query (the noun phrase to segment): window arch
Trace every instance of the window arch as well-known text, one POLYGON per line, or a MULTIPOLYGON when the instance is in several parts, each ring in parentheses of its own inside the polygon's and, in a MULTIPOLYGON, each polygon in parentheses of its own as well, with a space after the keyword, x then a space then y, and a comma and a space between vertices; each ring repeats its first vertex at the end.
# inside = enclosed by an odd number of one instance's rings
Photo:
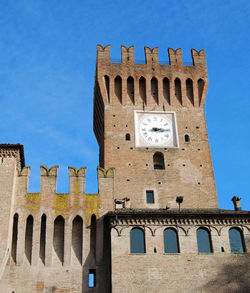
POLYGON ((40 258, 45 265, 45 260, 46 244, 46 216, 44 213, 41 218, 40 236, 40 249, 39 254, 40 258))
POLYGON ((122 80, 120 76, 116 76, 115 81, 115 93, 120 103, 122 104, 122 80))
POLYGON ((163 80, 163 93, 164 97, 168 103, 169 105, 170 103, 170 88, 169 79, 165 77, 163 80))
POLYGON ((145 253, 145 235, 144 231, 140 228, 133 228, 130 232, 130 252, 133 253, 145 253))
POLYGON ((18 230, 18 214, 16 213, 13 218, 13 222, 12 237, 12 245, 11 254, 14 262, 16 263, 17 246, 18 230))
POLYGON ((154 76, 151 80, 151 94, 156 103, 158 104, 158 81, 154 76))
POLYGON ((175 95, 178 100, 182 106, 182 99, 181 84, 181 80, 178 78, 176 78, 175 81, 175 95))
POLYGON ((31 264, 32 256, 32 250, 33 232, 33 216, 31 215, 29 215, 26 221, 25 239, 25 254, 30 264, 31 264))
POLYGON ((110 101, 110 81, 109 76, 105 75, 104 77, 106 90, 108 98, 108 101, 110 101))
POLYGON ((131 140, 130 135, 128 132, 125 137, 126 141, 130 141, 131 140))
POLYGON ((164 155, 160 152, 156 152, 153 156, 153 163, 154 169, 165 169, 164 159, 164 155))
POLYGON ((139 82, 139 93, 142 100, 146 105, 146 81, 144 77, 142 77, 144 76, 140 77, 139 82))
POLYGON ((73 221, 72 224, 72 247, 74 254, 78 260, 81 265, 82 263, 82 251, 83 233, 83 221, 81 217, 80 216, 76 216, 73 221))
POLYGON ((197 83, 198 83, 198 92, 199 104, 200 106, 202 98, 204 87, 204 81, 203 79, 199 79, 197 83))
POLYGON ((179 246, 178 235, 176 230, 172 228, 168 228, 164 230, 164 252, 167 253, 179 253, 179 246))
POLYGON ((185 134, 185 142, 190 142, 190 138, 188 134, 185 134))
POLYGON ((56 254, 59 261, 63 264, 64 260, 64 230, 65 222, 63 217, 61 216, 59 216, 55 219, 54 224, 54 229, 53 240, 53 244, 54 250, 56 254))
POLYGON ((130 98, 132 103, 134 104, 134 81, 133 77, 129 76, 127 80, 127 93, 129 97, 130 98))
POLYGON ((192 104, 193 106, 194 104, 193 89, 193 82, 189 77, 186 81, 186 94, 188 98, 192 104))
POLYGON ((197 238, 198 252, 201 253, 210 253, 212 252, 212 248, 211 237, 210 232, 205 228, 198 228, 197 231, 197 238))
POLYGON ((231 250, 231 252, 236 253, 240 253, 245 252, 244 242, 243 237, 242 231, 238 228, 231 228, 229 231, 229 238, 231 250))

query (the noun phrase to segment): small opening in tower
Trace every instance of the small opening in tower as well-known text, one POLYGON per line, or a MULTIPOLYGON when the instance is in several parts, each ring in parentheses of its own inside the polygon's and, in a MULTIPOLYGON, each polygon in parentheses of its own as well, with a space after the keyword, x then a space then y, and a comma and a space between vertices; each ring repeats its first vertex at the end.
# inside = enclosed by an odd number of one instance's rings
POLYGON ((88 277, 89 284, 89 288, 97 287, 96 286, 96 271, 95 269, 91 269, 90 268, 88 277))
POLYGON ((153 157, 153 161, 154 169, 165 169, 164 159, 164 155, 160 152, 156 152, 153 157))
POLYGON ((154 76, 151 80, 151 94, 157 104, 158 104, 158 81, 154 76))
POLYGON ((185 142, 190 142, 190 138, 188 134, 186 134, 185 137, 185 142))
POLYGON ((150 190, 148 191, 146 191, 146 200, 148 204, 153 204, 154 202, 154 191, 150 190))
POLYGON ((131 140, 130 135, 128 132, 125 137, 126 141, 130 141, 131 140))

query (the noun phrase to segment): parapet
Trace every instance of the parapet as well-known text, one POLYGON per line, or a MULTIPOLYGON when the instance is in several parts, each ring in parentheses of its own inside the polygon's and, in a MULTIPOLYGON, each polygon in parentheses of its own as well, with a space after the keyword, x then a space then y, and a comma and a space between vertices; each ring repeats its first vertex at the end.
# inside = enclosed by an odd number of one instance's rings
POLYGON ((25 162, 23 145, 19 144, 0 144, 0 158, 4 159, 5 158, 15 158, 16 162, 17 169, 20 170, 25 166, 25 162))
MULTIPOLYGON (((57 180, 58 170, 59 166, 53 166, 49 168, 41 164, 40 169, 40 195, 47 194, 55 194, 57 187, 57 180)), ((82 167, 78 169, 72 166, 68 167, 69 171, 69 194, 81 194, 85 193, 85 187, 86 167, 82 167)), ((17 184, 18 194, 24 194, 28 193, 28 187, 30 172, 30 168, 31 167, 27 166, 17 171, 17 184)))
POLYGON ((144 108, 148 106, 151 110, 153 106, 163 106, 203 107, 205 100, 208 87, 208 80, 206 60, 204 50, 198 51, 194 49, 191 50, 192 60, 192 64, 183 62, 181 47, 175 50, 171 48, 168 49, 168 62, 163 62, 159 61, 158 47, 153 48, 145 47, 145 62, 135 60, 134 50, 134 46, 127 47, 121 45, 121 60, 116 60, 110 59, 110 45, 105 46, 97 45, 97 57, 96 78, 94 98, 94 109, 95 131, 98 140, 100 140, 98 131, 103 125, 103 104, 138 106, 144 108))
MULTIPOLYGON (((152 48, 152 49, 146 46, 144 47, 145 57, 145 64, 150 65, 154 64, 154 65, 177 66, 186 66, 182 59, 182 49, 180 48, 176 49, 168 48, 168 61, 163 62, 159 61, 158 51, 158 47, 152 48)), ((110 58, 110 51, 111 45, 103 46, 99 44, 97 46, 97 64, 109 64, 113 63, 130 64, 138 64, 142 65, 142 61, 136 61, 134 55, 134 46, 127 47, 123 45, 121 47, 121 62, 117 62, 117 60, 113 62, 110 58)), ((191 66, 198 66, 206 68, 206 62, 205 53, 204 49, 198 51, 194 49, 191 49, 191 52, 193 63, 191 66)), ((186 65, 190 67, 190 64, 186 65)))

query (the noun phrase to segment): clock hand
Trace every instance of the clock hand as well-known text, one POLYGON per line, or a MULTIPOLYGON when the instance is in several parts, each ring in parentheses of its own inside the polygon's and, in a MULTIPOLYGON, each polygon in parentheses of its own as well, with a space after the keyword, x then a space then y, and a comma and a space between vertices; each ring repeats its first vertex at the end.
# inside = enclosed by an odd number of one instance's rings
POLYGON ((171 131, 169 129, 157 128, 159 127, 154 127, 150 130, 148 131, 155 132, 164 132, 171 131))

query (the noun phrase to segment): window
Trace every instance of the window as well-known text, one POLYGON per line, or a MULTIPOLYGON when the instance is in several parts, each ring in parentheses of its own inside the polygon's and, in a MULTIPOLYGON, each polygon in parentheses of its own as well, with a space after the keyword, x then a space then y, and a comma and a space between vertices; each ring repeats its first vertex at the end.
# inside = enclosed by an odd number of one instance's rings
POLYGON ((128 76, 127 83, 127 93, 130 98, 132 103, 134 104, 134 79, 130 76, 129 78, 128 76))
POLYGON ((122 105, 122 80, 120 76, 116 76, 115 81, 115 94, 122 105))
POLYGON ((63 217, 61 216, 59 216, 55 219, 54 224, 53 243, 54 250, 56 254, 58 260, 63 264, 64 260, 64 230, 65 222, 63 217))
POLYGON ((197 238, 198 252, 201 253, 210 253, 212 252, 212 248, 211 241, 210 233, 207 229, 203 228, 199 228, 197 231, 197 238))
POLYGON ((26 221, 25 239, 25 254, 30 264, 31 264, 32 258, 32 250, 33 232, 33 216, 31 215, 29 215, 26 221))
POLYGON ((240 229, 236 228, 231 228, 229 231, 229 238, 231 250, 231 252, 236 253, 240 253, 245 252, 243 238, 242 231, 240 229))
POLYGON ((130 134, 128 132, 125 137, 126 141, 130 141, 130 134))
POLYGON ((178 100, 182 106, 182 97, 181 86, 181 82, 179 78, 176 78, 175 81, 175 95, 178 100))
POLYGON ((192 104, 193 106, 194 104, 193 89, 193 82, 192 80, 188 78, 186 81, 186 94, 188 98, 192 104))
POLYGON ((146 191, 146 199, 148 204, 153 204, 154 202, 154 191, 146 191))
POLYGON ((198 82, 198 91, 199 103, 200 106, 202 98, 204 87, 204 80, 203 79, 199 79, 198 82))
POLYGON ((130 231, 130 252, 133 253, 145 253, 145 235, 143 230, 139 228, 135 228, 130 231))
POLYGON ((158 104, 158 81, 154 76, 151 80, 151 94, 156 103, 158 104))
POLYGON ((167 253, 179 253, 179 247, 177 231, 176 230, 171 228, 168 228, 164 230, 164 252, 167 253))
POLYGON ((169 105, 170 103, 170 89, 169 80, 168 78, 164 78, 163 81, 163 93, 164 97, 168 103, 169 105))
POLYGON ((144 77, 141 77, 139 80, 139 93, 141 98, 144 103, 146 103, 146 81, 144 77))
POLYGON ((12 238, 12 247, 11 254, 14 261, 16 263, 17 247, 18 230, 18 214, 15 214, 13 219, 13 223, 12 238))
POLYGON ((185 137, 185 142, 190 142, 190 138, 188 134, 186 134, 185 137))
POLYGON ((46 242, 46 216, 44 213, 41 218, 40 236, 40 249, 39 254, 40 258, 45 265, 45 258, 46 242))
POLYGON ((156 152, 153 157, 153 161, 154 169, 158 169, 157 170, 161 169, 165 169, 164 159, 164 155, 160 152, 156 152))
POLYGON ((94 269, 90 269, 89 272, 89 277, 88 279, 89 283, 89 287, 92 288, 96 286, 96 270, 94 269))

